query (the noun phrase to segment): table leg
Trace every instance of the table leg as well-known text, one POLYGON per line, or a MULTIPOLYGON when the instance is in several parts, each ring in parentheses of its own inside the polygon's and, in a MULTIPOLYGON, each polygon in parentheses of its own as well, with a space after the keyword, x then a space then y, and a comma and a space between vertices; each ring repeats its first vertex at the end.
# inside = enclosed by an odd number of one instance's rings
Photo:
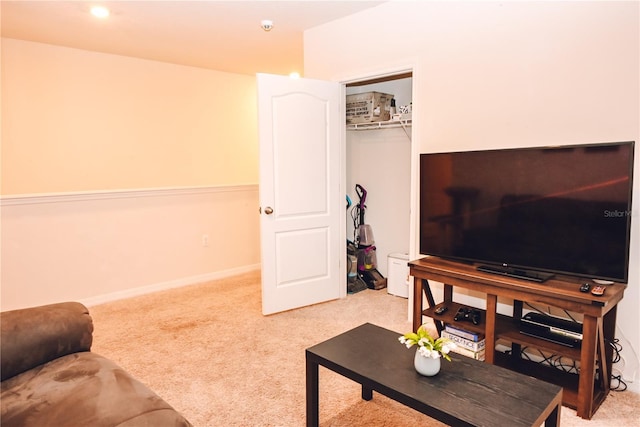
POLYGON ((560 426, 561 410, 561 404, 557 404, 555 408, 547 418, 544 423, 545 427, 555 427, 560 426))
MULTIPOLYGON (((613 342, 615 338, 615 330, 616 320, 617 306, 613 306, 610 310, 604 317, 602 320, 602 332, 605 342, 613 342)), ((602 356, 602 363, 606 363, 607 371, 611 372, 612 368, 613 352, 613 347, 609 345, 606 345, 604 354, 602 356)), ((607 394, 610 387, 610 378, 608 378, 605 390, 607 394)))
POLYGON ((495 354, 495 332, 497 313, 497 295, 487 294, 486 297, 486 307, 485 330, 485 337, 486 341, 485 348, 485 363, 494 364, 495 354))
MULTIPOLYGON (((511 361, 515 364, 519 363, 522 356, 522 345, 514 342, 511 342, 511 361)), ((513 319, 521 319, 523 316, 523 301, 517 300, 513 300, 513 310, 512 315, 513 319)))
POLYGON ((606 348, 605 341, 602 318, 598 318, 597 326, 598 330, 597 348, 596 355, 596 359, 598 363, 599 369, 599 380, 600 386, 602 390, 610 390, 610 376, 609 372, 610 367, 606 359, 606 348))
POLYGON ((363 384, 362 387, 362 399, 368 401, 372 400, 373 396, 373 390, 369 387, 368 387, 363 384))
POLYGON ((422 287, 422 280, 419 278, 414 276, 413 281, 414 281, 413 292, 414 290, 413 307, 413 331, 417 331, 417 330, 422 323, 422 310, 423 312, 422 304, 423 300, 422 287))
POLYGON ((593 412, 594 382, 595 378, 595 363, 597 348, 597 342, 596 340, 598 332, 598 321, 596 317, 585 315, 583 319, 583 339, 581 345, 580 373, 578 391, 577 415, 585 419, 591 419, 593 412))
POLYGON ((306 363, 306 413, 307 427, 318 427, 319 423, 319 370, 318 363, 311 361, 307 354, 306 363))

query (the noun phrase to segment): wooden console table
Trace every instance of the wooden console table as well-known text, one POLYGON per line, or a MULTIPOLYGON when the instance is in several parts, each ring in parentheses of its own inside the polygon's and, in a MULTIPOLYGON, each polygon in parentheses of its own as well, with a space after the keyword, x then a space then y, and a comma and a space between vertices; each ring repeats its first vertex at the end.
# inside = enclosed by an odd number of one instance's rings
POLYGON ((617 304, 623 298, 625 284, 607 284, 605 294, 599 297, 579 291, 579 284, 590 281, 583 278, 557 276, 543 283, 537 283, 478 271, 474 265, 444 260, 436 257, 428 257, 409 262, 410 275, 414 277, 413 310, 413 327, 415 331, 423 322, 422 316, 432 317, 440 333, 445 323, 454 323, 453 317, 459 308, 465 306, 453 301, 453 287, 459 287, 486 294, 486 310, 481 310, 481 321, 477 326, 470 322, 454 322, 465 329, 485 333, 486 345, 485 362, 498 365, 536 377, 563 387, 563 405, 576 409, 579 417, 590 419, 607 396, 610 388, 610 379, 613 351, 610 345, 615 336, 617 304), (570 347, 519 333, 519 321, 522 316, 523 302, 555 307, 583 315, 583 340, 580 348, 570 347), (572 374, 521 358, 522 346, 534 347, 546 352, 563 356, 579 362, 579 374, 572 374), (498 297, 513 300, 513 316, 507 316, 497 313, 498 297), (428 280, 444 284, 444 300, 436 305, 428 280), (510 356, 494 351, 496 340, 510 341, 512 350, 510 356), (435 308, 445 304, 449 310, 442 314, 435 314, 435 308), (429 306, 423 310, 423 294, 429 306))

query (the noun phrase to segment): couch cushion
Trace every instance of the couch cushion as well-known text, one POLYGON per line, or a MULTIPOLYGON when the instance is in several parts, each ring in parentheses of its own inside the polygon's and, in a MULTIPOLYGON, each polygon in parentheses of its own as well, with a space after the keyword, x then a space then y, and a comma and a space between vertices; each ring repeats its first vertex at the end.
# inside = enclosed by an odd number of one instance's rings
POLYGON ((3 381, 6 379, 61 356, 81 351, 88 351, 92 344, 93 322, 86 307, 78 302, 66 302, 36 307, 7 311, 0 313, 1 343, 1 377, 3 381))
POLYGON ((0 399, 1 405, 2 427, 21 426, 55 427, 74 426, 111 427, 170 426, 190 426, 189 422, 157 395, 110 360, 91 352, 79 352, 59 358, 3 381, 0 399))

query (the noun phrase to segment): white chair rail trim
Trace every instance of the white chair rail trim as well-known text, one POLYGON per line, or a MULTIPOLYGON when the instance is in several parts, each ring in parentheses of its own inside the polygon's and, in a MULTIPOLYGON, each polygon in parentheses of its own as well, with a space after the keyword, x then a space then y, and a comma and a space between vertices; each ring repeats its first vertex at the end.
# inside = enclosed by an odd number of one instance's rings
POLYGON ((30 194, 10 195, 0 197, 0 206, 6 206, 51 203, 65 203, 97 200, 171 196, 211 193, 258 191, 258 184, 241 184, 239 185, 203 186, 191 187, 183 187, 136 189, 108 190, 79 192, 57 193, 30 194))

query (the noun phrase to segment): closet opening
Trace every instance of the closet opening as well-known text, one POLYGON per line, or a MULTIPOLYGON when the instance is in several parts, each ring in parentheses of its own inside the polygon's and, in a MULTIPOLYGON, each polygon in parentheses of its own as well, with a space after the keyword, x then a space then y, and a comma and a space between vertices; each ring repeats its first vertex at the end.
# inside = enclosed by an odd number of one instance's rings
POLYGON ((409 281, 407 264, 410 246, 412 151, 413 72, 403 72, 396 74, 369 78, 345 84, 346 101, 346 192, 352 203, 346 214, 347 227, 346 232, 347 240, 357 245, 359 238, 358 226, 361 219, 357 207, 363 188, 366 193, 364 220, 372 234, 371 240, 363 243, 375 246, 376 269, 386 280, 386 289, 378 289, 403 298, 409 298, 409 281), (358 101, 374 99, 379 103, 368 108, 379 109, 375 112, 362 110, 364 104, 358 101))

